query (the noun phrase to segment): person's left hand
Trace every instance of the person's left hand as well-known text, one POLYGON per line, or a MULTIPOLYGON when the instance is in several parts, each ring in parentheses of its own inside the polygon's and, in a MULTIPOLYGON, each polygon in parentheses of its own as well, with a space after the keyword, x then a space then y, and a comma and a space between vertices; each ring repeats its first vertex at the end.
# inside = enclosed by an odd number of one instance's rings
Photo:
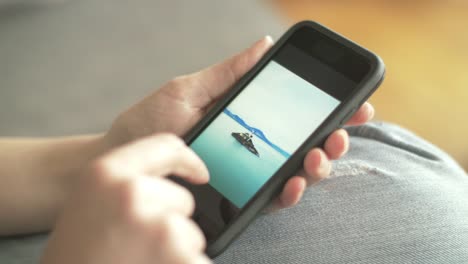
MULTIPOLYGON (((273 44, 271 37, 264 37, 251 47, 221 63, 212 66, 192 74, 178 77, 170 81, 158 90, 141 101, 119 116, 106 136, 111 145, 116 146, 156 133, 167 132, 182 136, 204 116, 213 104, 228 90, 248 71, 252 68, 273 44)), ((338 159, 346 153, 349 147, 349 138, 345 129, 338 129, 331 134, 326 141, 323 149, 319 148, 312 149, 305 158, 302 171, 288 181, 279 197, 273 202, 273 208, 278 209, 293 206, 299 201, 307 185, 314 183, 328 176, 331 170, 331 160, 338 159)), ((357 125, 365 123, 373 117, 374 111, 372 105, 366 102, 354 115, 347 124, 352 125, 357 125)))

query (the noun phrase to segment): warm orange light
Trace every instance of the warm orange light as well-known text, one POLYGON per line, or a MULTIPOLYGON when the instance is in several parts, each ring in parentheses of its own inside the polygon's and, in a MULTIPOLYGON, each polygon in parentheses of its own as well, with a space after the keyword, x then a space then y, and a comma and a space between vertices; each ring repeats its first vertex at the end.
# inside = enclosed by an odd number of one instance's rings
POLYGON ((378 53, 384 60, 387 66, 387 77, 381 89, 372 97, 371 102, 376 106, 378 119, 397 123, 410 129, 449 152, 468 169, 468 108, 468 3, 461 1, 392 1, 388 0, 366 1, 327 1, 275 0, 276 5, 290 18, 291 23, 305 19, 317 20, 378 53))

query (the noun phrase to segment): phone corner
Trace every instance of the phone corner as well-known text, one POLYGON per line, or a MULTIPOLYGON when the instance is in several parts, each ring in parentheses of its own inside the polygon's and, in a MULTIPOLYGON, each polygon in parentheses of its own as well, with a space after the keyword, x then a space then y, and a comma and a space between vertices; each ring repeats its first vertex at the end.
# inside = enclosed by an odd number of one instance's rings
POLYGON ((371 65, 371 71, 373 72, 373 76, 375 76, 379 78, 379 79, 383 79, 385 75, 386 69, 385 63, 384 62, 382 58, 378 55, 372 52, 369 52, 370 57, 369 55, 368 57, 370 61, 371 65))
POLYGON ((211 259, 215 259, 217 257, 227 248, 227 244, 225 244, 223 245, 216 241, 208 245, 207 246, 205 250, 206 255, 211 259))

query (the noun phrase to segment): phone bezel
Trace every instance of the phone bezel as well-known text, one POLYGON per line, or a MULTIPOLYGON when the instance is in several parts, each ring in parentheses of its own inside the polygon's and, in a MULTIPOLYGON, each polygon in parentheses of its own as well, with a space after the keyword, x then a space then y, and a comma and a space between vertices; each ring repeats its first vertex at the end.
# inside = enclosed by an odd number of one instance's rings
POLYGON ((279 49, 283 47, 291 36, 298 30, 303 27, 310 27, 326 36, 351 49, 366 58, 370 65, 369 72, 348 97, 344 100, 338 106, 325 120, 305 141, 291 156, 283 165, 250 200, 241 210, 234 220, 230 222, 216 240, 209 242, 206 251, 209 256, 213 257, 217 255, 254 219, 255 215, 265 207, 273 198, 277 196, 286 182, 296 171, 302 167, 302 163, 307 153, 312 147, 321 146, 326 138, 331 132, 340 127, 346 122, 345 118, 349 118, 380 84, 384 77, 385 71, 385 67, 382 60, 375 54, 360 46, 337 33, 314 21, 303 21, 296 24, 288 30, 266 54, 262 57, 258 63, 233 86, 205 116, 202 120, 198 123, 185 135, 184 139, 189 145, 247 85, 265 66, 269 62, 279 49))

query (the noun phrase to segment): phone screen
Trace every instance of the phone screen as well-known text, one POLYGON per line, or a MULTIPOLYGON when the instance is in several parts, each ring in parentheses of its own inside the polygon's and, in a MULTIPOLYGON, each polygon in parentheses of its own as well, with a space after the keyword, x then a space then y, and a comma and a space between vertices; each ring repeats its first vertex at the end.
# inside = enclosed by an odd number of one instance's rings
POLYGON ((219 230, 246 205, 275 173, 353 90, 356 85, 364 76, 368 69, 362 69, 367 63, 350 57, 350 53, 329 39, 325 39, 309 29, 304 29, 295 33, 248 83, 242 90, 203 130, 189 145, 198 154, 205 163, 210 173, 209 184, 192 188, 197 200, 197 217, 204 217, 205 229, 219 230))
POLYGON ((297 75, 286 68, 276 60, 272 60, 264 68, 248 85, 215 119, 192 143, 191 147, 201 158, 205 163, 211 175, 209 184, 237 207, 242 208, 266 182, 286 161, 304 141, 324 120, 338 105, 340 101, 297 75))

